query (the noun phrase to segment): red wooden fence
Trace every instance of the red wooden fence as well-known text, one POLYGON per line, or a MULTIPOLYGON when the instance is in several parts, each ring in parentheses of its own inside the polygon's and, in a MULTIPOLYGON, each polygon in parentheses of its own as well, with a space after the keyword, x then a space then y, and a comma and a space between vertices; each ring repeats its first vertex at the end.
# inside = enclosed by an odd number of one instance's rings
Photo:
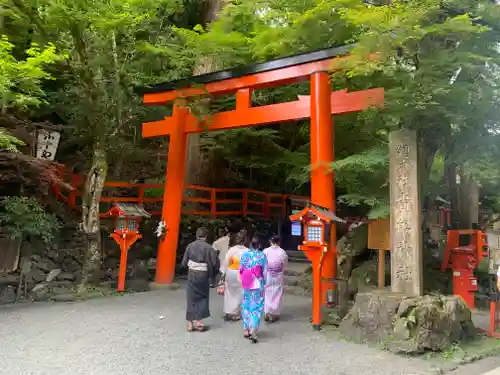
MULTIPOLYGON (((185 195, 183 199, 183 214, 210 216, 213 219, 223 216, 259 216, 269 218, 273 216, 286 216, 286 198, 308 199, 298 196, 264 192, 250 189, 213 188, 193 185, 186 185, 185 190, 185 195)), ((164 184, 159 184, 116 182, 107 181, 104 186, 103 196, 101 198, 101 216, 105 213, 113 202, 132 203, 144 205, 152 215, 161 215, 161 204, 163 200, 163 190, 164 184), (155 191, 157 196, 147 196, 151 191, 155 191)), ((84 180, 83 176, 70 173, 61 167, 57 172, 60 178, 72 187, 69 191, 62 191, 59 186, 52 186, 58 200, 66 202, 71 209, 80 209, 81 190, 83 190, 84 180)))

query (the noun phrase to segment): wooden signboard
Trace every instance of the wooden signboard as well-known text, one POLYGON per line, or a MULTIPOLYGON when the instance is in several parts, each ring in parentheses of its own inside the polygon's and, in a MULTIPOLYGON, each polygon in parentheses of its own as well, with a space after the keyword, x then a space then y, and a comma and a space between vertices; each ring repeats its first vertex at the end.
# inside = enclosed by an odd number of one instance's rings
POLYGON ((368 225, 368 249, 384 250, 389 251, 390 249, 390 218, 385 218, 370 222, 368 225))
POLYGON ((378 250, 378 285, 379 289, 383 289, 385 286, 385 252, 390 250, 390 219, 388 218, 371 221, 368 225, 368 248, 374 250, 378 250))
POLYGON ((37 133, 37 145, 36 156, 38 159, 49 160, 53 161, 55 157, 58 147, 60 139, 60 133, 56 131, 48 131, 43 129, 39 129, 37 133))

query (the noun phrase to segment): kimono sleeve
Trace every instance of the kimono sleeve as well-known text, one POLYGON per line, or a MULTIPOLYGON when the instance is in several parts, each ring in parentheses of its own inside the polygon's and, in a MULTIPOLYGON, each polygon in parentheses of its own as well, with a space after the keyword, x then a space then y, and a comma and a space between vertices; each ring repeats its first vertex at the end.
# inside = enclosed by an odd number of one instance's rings
POLYGON ((220 271, 224 274, 226 274, 229 261, 229 259, 232 254, 232 250, 230 248, 229 250, 226 254, 223 261, 221 262, 220 271))
POLYGON ((262 262, 263 278, 263 282, 265 286, 267 280, 268 266, 268 262, 267 257, 263 252, 262 255, 262 262))
POLYGON ((181 267, 184 268, 186 268, 188 264, 190 256, 191 248, 192 248, 191 244, 189 244, 186 249, 184 253, 183 258, 181 263, 181 267))
POLYGON ((213 276, 216 272, 217 260, 217 256, 216 252, 213 247, 207 244, 206 250, 205 251, 207 252, 206 256, 206 260, 210 276, 213 277, 213 276))
POLYGON ((288 265, 288 256, 285 250, 283 250, 283 269, 286 269, 288 265))

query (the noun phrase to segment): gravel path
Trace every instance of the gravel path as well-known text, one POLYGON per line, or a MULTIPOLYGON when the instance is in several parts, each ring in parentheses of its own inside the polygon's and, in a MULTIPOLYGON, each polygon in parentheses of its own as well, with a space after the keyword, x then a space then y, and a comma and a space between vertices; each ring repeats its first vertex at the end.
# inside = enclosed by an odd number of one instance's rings
POLYGON ((283 322, 262 329, 260 344, 254 345, 243 339, 241 326, 237 323, 225 323, 219 318, 223 298, 212 296, 212 312, 215 318, 208 323, 213 327, 208 333, 185 333, 184 311, 184 290, 145 293, 121 297, 101 298, 79 303, 62 303, 12 306, 0 309, 0 375, 76 375, 80 374, 97 375, 178 375, 189 374, 246 375, 273 374, 356 375, 429 374, 432 366, 431 362, 400 357, 371 348, 333 339, 327 334, 312 331, 308 319, 310 302, 306 297, 286 296, 283 322))

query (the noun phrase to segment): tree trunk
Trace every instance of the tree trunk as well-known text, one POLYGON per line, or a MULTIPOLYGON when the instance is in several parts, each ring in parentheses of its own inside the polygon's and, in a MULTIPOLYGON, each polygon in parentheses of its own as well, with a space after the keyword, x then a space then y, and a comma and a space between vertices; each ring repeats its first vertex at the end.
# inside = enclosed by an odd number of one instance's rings
POLYGON ((348 290, 348 284, 352 271, 354 260, 355 257, 363 252, 367 248, 368 240, 368 225, 363 225, 354 229, 341 238, 337 243, 338 258, 337 259, 337 276, 339 280, 338 285, 339 317, 342 318, 347 314, 348 310, 349 295, 348 290))
POLYGON ((338 290, 339 312, 339 317, 340 319, 344 318, 347 314, 349 310, 349 279, 352 272, 354 261, 354 257, 350 254, 343 254, 339 256, 337 261, 338 263, 338 278, 341 282, 338 282, 338 290))
POLYGON ((82 227, 86 248, 83 268, 82 279, 79 288, 80 293, 86 288, 87 283, 97 277, 100 269, 101 263, 100 230, 100 201, 107 173, 107 161, 105 151, 98 145, 96 145, 94 152, 91 168, 86 180, 82 200, 82 227))
MULTIPOLYGON (((201 135, 200 133, 188 134, 188 137, 185 183, 195 185, 204 185, 207 183, 208 179, 207 173, 209 160, 206 160, 207 155, 204 154, 202 148, 201 135)), ((205 10, 204 21, 205 27, 209 24, 217 19, 217 15, 225 4, 225 0, 207 0, 205 3, 205 10)), ((193 72, 193 75, 199 75, 216 71, 219 66, 217 62, 212 56, 200 58, 193 72)))
POLYGON ((460 199, 460 224, 462 228, 468 229, 472 228, 473 224, 478 224, 479 218, 479 186, 476 181, 461 169, 460 174, 460 180, 461 180, 459 189, 460 199))
MULTIPOLYGON (((7 113, 7 94, 4 94, 0 99, 0 114, 4 117, 7 113)), ((3 9, 1 5, 0 6, 0 35, 3 35, 4 31, 4 16, 2 13, 3 9)))
POLYGON ((451 204, 451 211, 450 216, 452 225, 460 222, 460 208, 458 195, 457 174, 457 164, 447 157, 445 159, 445 174, 448 185, 449 195, 449 200, 451 204))

